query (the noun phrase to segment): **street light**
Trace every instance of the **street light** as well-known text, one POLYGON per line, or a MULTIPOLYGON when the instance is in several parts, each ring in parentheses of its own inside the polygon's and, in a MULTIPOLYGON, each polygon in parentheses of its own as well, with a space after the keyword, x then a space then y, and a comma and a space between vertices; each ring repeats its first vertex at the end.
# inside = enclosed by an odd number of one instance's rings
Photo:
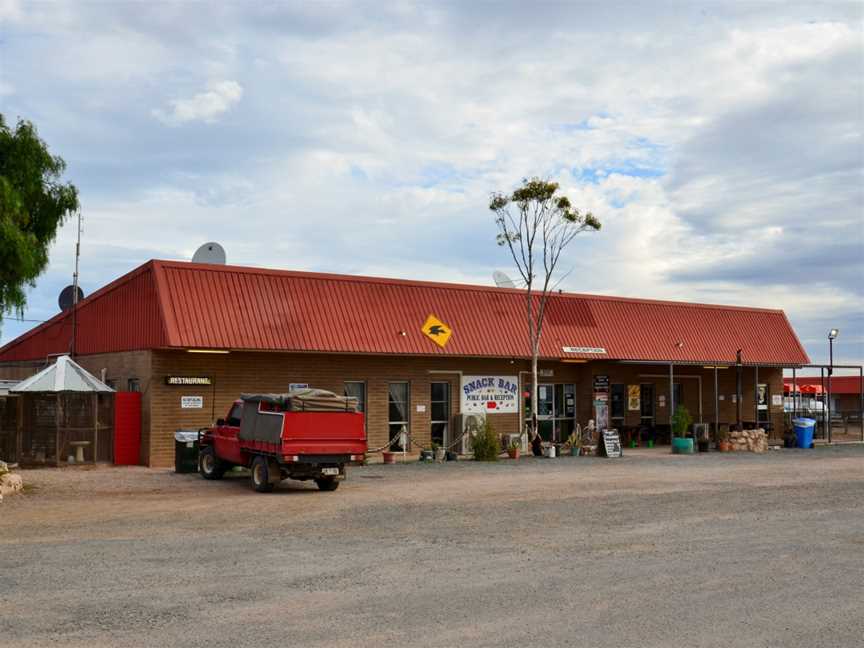
POLYGON ((832 443, 832 434, 831 391, 831 382, 833 371, 833 342, 839 334, 839 329, 833 328, 828 332, 829 348, 828 388, 827 391, 828 400, 827 407, 827 429, 828 443, 832 443))

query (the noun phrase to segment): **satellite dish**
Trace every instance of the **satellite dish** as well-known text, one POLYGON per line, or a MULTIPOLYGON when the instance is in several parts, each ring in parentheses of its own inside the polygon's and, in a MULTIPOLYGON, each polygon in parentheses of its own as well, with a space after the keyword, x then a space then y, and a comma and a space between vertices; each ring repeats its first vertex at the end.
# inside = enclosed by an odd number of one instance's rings
POLYGON ((213 242, 208 242, 199 247, 193 255, 192 262, 197 263, 223 265, 226 263, 226 254, 224 249, 219 243, 213 242))
POLYGON ((493 279, 497 287, 502 288, 516 288, 515 284, 509 276, 503 272, 497 270, 493 272, 493 279))
MULTIPOLYGON (((71 285, 67 285, 60 293, 58 299, 58 305, 62 312, 68 310, 74 305, 75 286, 71 285)), ((80 302, 84 297, 83 291, 79 286, 77 289, 78 297, 77 301, 80 302)))

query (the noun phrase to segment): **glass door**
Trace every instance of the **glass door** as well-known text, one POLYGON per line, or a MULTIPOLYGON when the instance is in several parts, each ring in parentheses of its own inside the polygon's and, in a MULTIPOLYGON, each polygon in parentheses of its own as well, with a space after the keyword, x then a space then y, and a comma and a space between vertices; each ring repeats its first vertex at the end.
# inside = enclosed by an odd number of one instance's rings
POLYGON ((554 429, 554 440, 557 442, 563 442, 567 440, 574 430, 576 413, 575 390, 575 384, 555 384, 554 413, 555 424, 554 429))
POLYGON ((554 432, 554 384, 539 384, 538 389, 538 406, 537 410, 539 433, 543 440, 548 442, 553 440, 554 432))
POLYGON ((655 405, 654 394, 655 392, 653 384, 648 383, 640 385, 640 415, 642 424, 650 427, 654 427, 655 415, 655 405))
MULTIPOLYGON (((576 409, 575 384, 560 384, 543 383, 538 386, 538 407, 537 412, 539 433, 544 442, 563 442, 568 438, 575 428, 576 409)), ((531 385, 525 385, 526 395, 524 402, 524 420, 528 421, 530 417, 530 401, 531 385)))
POLYGON ((441 446, 444 446, 451 442, 449 433, 450 407, 450 383, 445 381, 431 383, 430 405, 431 409, 431 441, 441 446))

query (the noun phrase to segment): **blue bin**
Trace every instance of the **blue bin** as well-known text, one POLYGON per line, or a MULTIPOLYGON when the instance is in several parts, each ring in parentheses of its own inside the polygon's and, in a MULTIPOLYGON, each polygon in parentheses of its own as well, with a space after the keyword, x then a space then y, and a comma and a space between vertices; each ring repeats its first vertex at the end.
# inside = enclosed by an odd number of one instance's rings
POLYGON ((793 420, 794 431, 796 436, 797 448, 802 448, 809 449, 813 447, 814 432, 816 420, 808 418, 797 418, 793 420))

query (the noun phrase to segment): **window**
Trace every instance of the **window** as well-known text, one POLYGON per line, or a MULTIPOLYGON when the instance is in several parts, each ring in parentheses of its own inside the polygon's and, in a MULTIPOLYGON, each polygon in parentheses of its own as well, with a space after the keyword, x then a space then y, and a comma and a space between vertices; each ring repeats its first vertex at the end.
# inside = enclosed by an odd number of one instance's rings
POLYGON ((445 445, 448 439, 448 429, 450 413, 450 382, 431 382, 430 404, 431 408, 431 440, 440 445, 445 445))
POLYGON ((681 383, 673 383, 673 390, 674 404, 672 413, 674 414, 674 410, 676 410, 679 406, 684 404, 683 399, 683 392, 681 383))
POLYGON ((366 409, 366 383, 361 381, 348 381, 344 383, 344 395, 347 397, 352 397, 357 399, 358 407, 358 411, 365 413, 366 409))
MULTIPOLYGON (((392 439, 397 436, 403 429, 406 433, 410 432, 409 411, 409 383, 405 382, 397 382, 388 384, 389 403, 388 430, 389 438, 392 439)), ((409 449, 407 447, 403 448, 399 443, 400 439, 397 438, 391 445, 391 449, 400 451, 409 449)))
POLYGON ((127 381, 127 391, 132 392, 140 392, 140 382, 138 378, 129 378, 127 381))
POLYGON ((239 427, 241 423, 242 414, 243 410, 243 402, 234 404, 230 412, 227 420, 226 425, 235 427, 239 427))
POLYGON ((626 385, 622 384, 611 384, 610 407, 610 415, 612 419, 622 419, 625 417, 626 399, 626 385))

